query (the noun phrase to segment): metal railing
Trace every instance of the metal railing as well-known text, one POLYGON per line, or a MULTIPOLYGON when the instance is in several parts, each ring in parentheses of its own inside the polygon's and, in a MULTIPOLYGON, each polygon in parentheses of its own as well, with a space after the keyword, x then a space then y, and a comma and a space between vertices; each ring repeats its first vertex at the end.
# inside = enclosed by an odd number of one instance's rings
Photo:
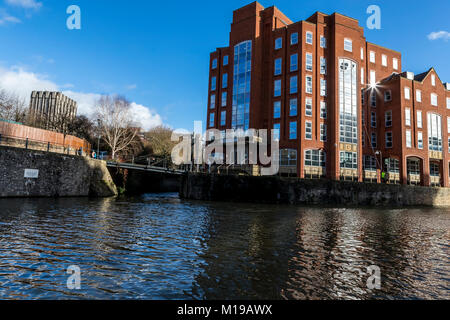
POLYGON ((8 135, 0 134, 0 146, 6 146, 20 148, 31 150, 42 151, 56 153, 71 155, 86 156, 90 155, 91 150, 87 148, 87 150, 82 147, 77 148, 72 146, 69 144, 62 144, 54 143, 47 141, 39 140, 8 135))

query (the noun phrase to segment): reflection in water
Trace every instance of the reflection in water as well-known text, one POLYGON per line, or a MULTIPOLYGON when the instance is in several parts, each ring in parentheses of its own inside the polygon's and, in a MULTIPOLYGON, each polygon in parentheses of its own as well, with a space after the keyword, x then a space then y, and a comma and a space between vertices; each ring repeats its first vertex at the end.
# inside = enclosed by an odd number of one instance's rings
POLYGON ((449 289, 450 276, 449 251, 450 210, 441 209, 408 209, 400 210, 317 208, 269 205, 194 202, 181 200, 174 193, 121 199, 16 199, 0 200, 0 299, 53 299, 58 298, 135 299, 343 299, 450 298, 449 289), (382 285, 381 290, 367 290, 367 268, 370 264, 381 267, 382 285), (81 291, 71 291, 65 286, 69 275, 65 272, 70 265, 78 265, 81 269, 81 291))

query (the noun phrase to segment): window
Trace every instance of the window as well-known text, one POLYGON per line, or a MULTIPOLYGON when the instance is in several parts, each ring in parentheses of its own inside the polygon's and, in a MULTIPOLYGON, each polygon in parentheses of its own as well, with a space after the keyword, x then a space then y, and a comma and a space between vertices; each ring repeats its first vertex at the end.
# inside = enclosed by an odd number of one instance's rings
POLYGON ((280 150, 280 165, 285 167, 286 166, 293 166, 293 167, 297 166, 297 150, 293 149, 284 149, 280 150))
POLYGON ((226 54, 223 58, 223 66, 227 66, 229 62, 229 56, 227 55, 226 54))
POLYGON ((250 107, 251 85, 252 46, 252 41, 247 41, 237 44, 234 48, 234 73, 233 78, 232 113, 231 117, 232 129, 240 129, 247 130, 249 129, 250 107))
POLYGON ((290 99, 290 107, 289 116, 297 116, 297 98, 293 98, 295 99, 290 99))
POLYGON ((418 128, 422 128, 422 113, 421 111, 417 111, 417 126, 418 128))
POLYGON ((217 81, 215 76, 211 78, 211 89, 212 91, 216 90, 216 83, 217 81))
POLYGON ((290 71, 293 72, 298 70, 298 54, 293 54, 292 56, 291 54, 290 61, 290 71))
POLYGON ((313 57, 311 53, 306 53, 306 70, 308 71, 312 71, 313 69, 313 57))
POLYGON ((432 151, 437 151, 441 152, 442 150, 442 129, 441 116, 437 114, 433 113, 429 113, 427 114, 428 118, 428 128, 429 150, 432 151))
POLYGON ((354 144, 358 144, 358 109, 359 103, 358 99, 357 70, 357 64, 349 59, 339 59, 339 68, 338 85, 339 95, 337 101, 339 101, 339 126, 340 142, 345 143, 354 144))
POLYGON ((382 57, 382 66, 387 66, 387 56, 383 54, 382 57))
POLYGON ((411 112, 409 108, 406 108, 405 111, 405 125, 407 126, 411 126, 411 112))
POLYGON ((376 107, 377 103, 377 99, 376 92, 377 91, 373 90, 370 95, 371 103, 371 107, 376 107))
POLYGON ((321 74, 325 75, 327 72, 327 66, 326 59, 325 57, 321 57, 320 60, 320 74, 321 74))
POLYGON ((352 40, 347 38, 345 38, 344 41, 344 50, 350 52, 352 52, 352 40))
POLYGON ((364 170, 369 171, 376 171, 377 169, 377 161, 375 157, 373 156, 364 156, 364 170))
POLYGON ((399 160, 391 158, 387 158, 389 159, 385 159, 386 168, 389 173, 399 173, 399 160))
POLYGON ((216 105, 216 96, 215 94, 211 94, 210 99, 210 109, 215 109, 216 105))
POLYGON ((306 121, 305 132, 305 138, 308 140, 312 140, 312 122, 310 121, 306 121))
POLYGON ((421 90, 416 90, 416 101, 418 102, 422 102, 422 95, 421 90))
POLYGON ((290 94, 294 94, 298 92, 298 77, 296 76, 292 76, 290 79, 290 94))
POLYGON ((322 123, 321 125, 320 123, 320 139, 322 142, 326 142, 327 140, 327 125, 322 123))
POLYGON ((280 75, 281 75, 282 71, 282 58, 277 58, 276 60, 275 58, 274 67, 274 74, 275 76, 280 75))
POLYGON ((373 70, 371 70, 370 73, 370 85, 373 86, 376 84, 376 72, 373 70))
POLYGON ((224 75, 223 73, 222 80, 222 86, 223 90, 225 88, 227 88, 228 84, 228 75, 226 72, 224 75))
POLYGON ((386 91, 385 92, 385 102, 388 102, 392 100, 392 95, 390 90, 386 91))
POLYGON ((371 126, 372 128, 376 128, 377 126, 376 112, 371 112, 371 126))
POLYGON ((406 87, 404 89, 404 96, 406 100, 410 100, 410 88, 406 87))
POLYGON ((371 133, 371 144, 372 148, 377 148, 377 137, 376 133, 371 133))
POLYGON ((362 66, 361 71, 361 84, 365 85, 363 84, 365 84, 364 69, 362 66))
POLYGON ((226 124, 226 111, 222 111, 221 114, 221 126, 225 126, 226 124))
POLYGON ((212 113, 210 114, 209 127, 214 127, 215 117, 215 113, 212 113))
POLYGON ((320 118, 325 119, 327 119, 327 106, 325 101, 321 101, 320 104, 320 118))
POLYGON ((393 68, 394 70, 398 70, 398 59, 397 58, 393 58, 393 68))
POLYGON ((439 164, 435 162, 430 162, 430 176, 435 177, 440 177, 440 173, 439 164))
POLYGON ((446 99, 446 103, 447 109, 450 109, 450 97, 447 97, 446 99))
POLYGON ((361 60, 364 60, 364 50, 361 46, 360 52, 360 56, 361 60))
POLYGON ((277 97, 281 96, 281 80, 275 80, 274 83, 274 96, 277 97))
POLYGON ((386 132, 385 137, 385 144, 386 148, 392 148, 393 146, 393 137, 392 132, 386 132))
POLYGON ((292 33, 291 36, 291 45, 299 44, 298 43, 298 33, 292 33))
POLYGON ((431 105, 436 106, 438 105, 438 96, 436 94, 432 93, 431 96, 431 105))
POLYGON ((281 49, 282 47, 282 38, 280 37, 281 38, 277 38, 275 41, 275 50, 281 49))
POLYGON ((227 105, 227 92, 224 92, 222 93, 221 106, 224 107, 227 105))
POLYGON ((432 86, 435 86, 436 84, 436 78, 434 74, 431 75, 431 80, 432 86))
POLYGON ((274 123, 274 128, 273 132, 274 138, 275 141, 280 140, 280 125, 281 124, 277 123, 275 125, 274 123))
POLYGON ((326 166, 326 155, 324 151, 322 150, 306 150, 305 153, 305 166, 324 167, 326 166))
POLYGON ((392 127, 392 111, 387 111, 385 114, 385 127, 392 127))
POLYGON ((327 83, 325 79, 321 79, 320 82, 320 95, 323 97, 327 95, 327 83))
POLYGON ((320 47, 323 48, 327 48, 327 42, 325 37, 324 36, 320 36, 320 47))
POLYGON ((312 110, 312 99, 310 98, 306 98, 305 105, 305 112, 306 116, 310 116, 311 117, 313 115, 312 110))
POLYGON ((423 134, 422 132, 418 132, 418 147, 419 149, 423 149, 423 134))
POLYGON ((356 169, 358 168, 357 159, 357 153, 355 152, 340 152, 340 168, 352 169, 356 169))
POLYGON ((306 76, 306 93, 312 94, 313 89, 312 88, 312 76, 306 76))
POLYGON ((407 148, 411 148, 412 146, 411 131, 412 130, 406 130, 406 146, 407 148))
POLYGON ((217 67, 217 58, 215 58, 214 60, 213 58, 212 65, 212 69, 216 69, 217 67))
POLYGON ((309 44, 313 44, 313 33, 311 32, 306 32, 306 43, 309 44))
POLYGON ((374 51, 370 51, 370 61, 371 63, 375 63, 376 61, 376 56, 374 51))
POLYGON ((289 138, 290 140, 294 140, 297 139, 297 123, 296 121, 294 122, 290 122, 289 131, 289 138))
POLYGON ((279 101, 275 101, 274 104, 274 119, 279 119, 281 116, 281 102, 279 101))

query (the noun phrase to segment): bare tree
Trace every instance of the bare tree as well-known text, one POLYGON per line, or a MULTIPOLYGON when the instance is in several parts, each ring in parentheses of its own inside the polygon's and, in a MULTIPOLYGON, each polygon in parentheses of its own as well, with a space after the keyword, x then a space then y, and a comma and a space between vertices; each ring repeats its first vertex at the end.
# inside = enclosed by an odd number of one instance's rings
POLYGON ((27 117, 27 109, 26 105, 25 100, 21 98, 17 95, 10 93, 4 90, 0 90, 0 118, 7 120, 18 122, 25 122, 27 117))
POLYGON ((148 141, 153 151, 153 154, 157 156, 166 157, 170 156, 173 148, 177 144, 171 140, 173 130, 167 127, 163 126, 159 126, 152 129, 144 134, 145 137, 148 141))
POLYGON ((135 140, 139 129, 135 123, 132 115, 129 101, 123 97, 117 96, 102 96, 97 103, 96 117, 97 117, 102 138, 111 150, 111 155, 114 160, 119 153, 128 150, 135 140))

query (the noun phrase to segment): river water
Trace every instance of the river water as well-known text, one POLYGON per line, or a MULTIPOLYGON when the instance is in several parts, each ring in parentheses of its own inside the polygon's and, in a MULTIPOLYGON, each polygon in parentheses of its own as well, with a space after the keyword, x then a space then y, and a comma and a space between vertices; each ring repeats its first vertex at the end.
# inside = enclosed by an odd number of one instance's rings
POLYGON ((450 299, 450 209, 393 209, 361 208, 353 209, 181 201, 176 194, 150 194, 138 197, 115 199, 0 199, 0 299, 439 299, 450 299), (79 266, 81 275, 81 290, 70 290, 67 285, 69 266, 79 266), (367 285, 370 275, 366 268, 370 266, 377 266, 381 273, 381 289, 369 289, 367 285))

